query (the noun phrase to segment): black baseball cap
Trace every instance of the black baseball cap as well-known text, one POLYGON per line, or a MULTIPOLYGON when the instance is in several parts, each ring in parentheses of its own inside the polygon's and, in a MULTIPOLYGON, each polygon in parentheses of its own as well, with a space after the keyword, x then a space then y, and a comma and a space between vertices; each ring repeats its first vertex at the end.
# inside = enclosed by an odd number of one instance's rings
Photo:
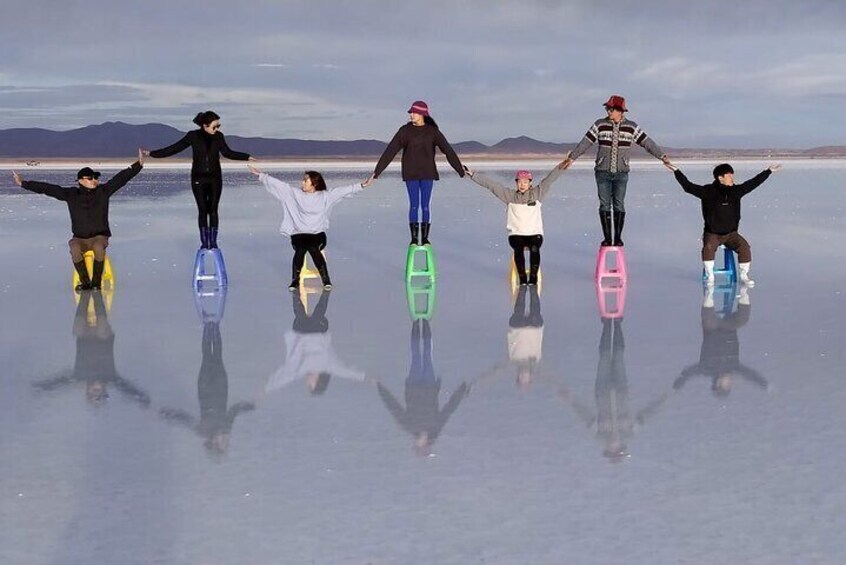
POLYGON ((92 177, 98 179, 101 173, 97 171, 95 171, 89 167, 84 167, 78 171, 77 176, 77 181, 85 177, 92 177))

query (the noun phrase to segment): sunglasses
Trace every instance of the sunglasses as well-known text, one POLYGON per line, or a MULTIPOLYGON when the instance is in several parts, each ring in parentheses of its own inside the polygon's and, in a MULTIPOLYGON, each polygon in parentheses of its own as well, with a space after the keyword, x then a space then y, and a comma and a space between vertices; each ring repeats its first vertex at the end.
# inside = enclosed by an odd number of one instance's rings
POLYGON ((621 108, 617 107, 608 107, 605 109, 609 112, 616 111, 621 112, 625 111, 621 108))
POLYGON ((221 127, 221 125, 220 124, 216 125, 210 126, 210 129, 214 131, 216 131, 220 129, 221 127))
POLYGON ((83 177, 82 177, 78 180, 84 180, 88 181, 99 180, 99 177, 85 176, 83 177))

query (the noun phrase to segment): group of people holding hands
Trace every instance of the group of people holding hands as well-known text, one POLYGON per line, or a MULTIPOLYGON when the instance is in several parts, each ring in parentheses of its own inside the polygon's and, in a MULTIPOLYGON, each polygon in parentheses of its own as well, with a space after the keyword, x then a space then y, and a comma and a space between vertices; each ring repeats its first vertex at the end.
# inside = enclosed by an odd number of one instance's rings
MULTIPOLYGON (((714 282, 714 256, 720 244, 738 253, 740 282, 754 284, 749 275, 752 254, 747 240, 738 233, 741 199, 781 167, 775 164, 746 182, 735 185, 732 166, 721 164, 713 170, 714 181, 706 186, 691 183, 652 139, 633 121, 626 118, 626 100, 614 94, 603 104, 607 115, 595 121, 575 148, 535 186, 531 171, 517 170, 513 189, 465 167, 433 119, 425 102, 416 100, 408 109, 409 121, 396 132, 379 159, 371 176, 358 183, 329 190, 320 172, 306 170, 298 189, 259 170, 252 162, 248 166, 268 192, 280 201, 285 212, 279 232, 290 237, 294 252, 290 290, 297 290, 306 254, 310 254, 327 291, 332 285, 322 251, 327 245, 326 233, 330 212, 340 199, 360 192, 377 180, 399 151, 403 151, 401 173, 408 192, 411 245, 428 245, 431 226, 430 203, 435 181, 440 180, 434 157, 439 149, 460 178, 467 176, 507 204, 506 223, 509 244, 512 248, 520 285, 536 285, 543 239, 542 201, 562 172, 593 145, 598 144, 594 170, 599 200, 599 215, 603 236, 601 246, 623 246, 622 234, 626 213, 624 205, 632 144, 637 144, 664 163, 685 191, 701 200, 704 223, 702 259, 708 285, 714 282), (529 249, 528 269, 523 254, 529 249)), ((138 160, 103 184, 99 182, 100 173, 86 166, 77 173, 77 186, 67 188, 22 178, 13 172, 17 186, 67 202, 74 236, 68 241, 72 260, 81 280, 77 290, 100 289, 110 231, 108 221, 109 197, 139 173, 146 157, 165 158, 192 147, 191 186, 198 210, 198 225, 202 248, 216 248, 219 225, 218 207, 222 193, 221 155, 231 160, 256 161, 251 155, 230 149, 221 130, 220 116, 210 110, 197 114, 193 121, 199 127, 172 145, 152 151, 139 149, 138 160), (91 277, 82 256, 89 250, 95 255, 91 277)))

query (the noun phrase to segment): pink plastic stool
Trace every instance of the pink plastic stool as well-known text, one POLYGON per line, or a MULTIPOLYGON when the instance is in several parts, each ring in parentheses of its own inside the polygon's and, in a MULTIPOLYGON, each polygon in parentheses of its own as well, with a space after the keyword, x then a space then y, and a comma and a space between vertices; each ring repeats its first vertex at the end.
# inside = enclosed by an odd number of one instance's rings
POLYGON ((595 277, 596 284, 601 284, 602 280, 606 278, 611 278, 618 279, 621 284, 625 284, 627 280, 627 274, 625 256, 623 247, 619 246, 601 246, 597 258, 595 277), (609 267, 608 254, 614 252, 615 262, 614 268, 609 267))
POLYGON ((627 289, 627 285, 622 285, 614 287, 607 287, 603 288, 602 284, 596 284, 597 302, 601 319, 616 319, 624 317, 625 304, 627 289))

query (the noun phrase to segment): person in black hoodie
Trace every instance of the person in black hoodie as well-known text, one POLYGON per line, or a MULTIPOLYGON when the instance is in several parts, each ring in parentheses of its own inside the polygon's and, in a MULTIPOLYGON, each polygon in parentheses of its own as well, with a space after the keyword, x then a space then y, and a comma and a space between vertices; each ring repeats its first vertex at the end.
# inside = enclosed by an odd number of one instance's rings
POLYGON ((76 287, 76 291, 100 289, 109 239, 111 235, 108 218, 109 214, 109 200, 114 193, 128 183, 143 168, 143 151, 139 149, 138 160, 129 167, 119 172, 107 182, 101 185, 99 179, 101 173, 86 166, 77 172, 77 186, 67 188, 43 182, 23 180, 18 173, 13 171, 14 180, 17 185, 29 191, 46 195, 67 203, 72 225, 72 237, 68 242, 74 267, 79 274, 80 282, 76 287), (84 254, 88 251, 94 251, 93 271, 90 278, 84 260, 84 254))
POLYGON ((749 275, 751 264, 751 249, 746 239, 738 233, 742 197, 761 185, 773 172, 780 170, 781 164, 772 165, 754 177, 741 184, 734 184, 734 169, 727 163, 718 165, 713 171, 714 182, 708 185, 696 185, 688 180, 682 171, 667 160, 663 163, 669 170, 673 171, 676 179, 686 192, 700 199, 704 222, 703 245, 701 254, 707 285, 714 286, 714 264, 716 251, 720 244, 738 253, 739 281, 751 287, 755 284, 749 275))
POLYGON ((460 177, 464 177, 465 173, 462 163, 449 143, 429 114, 428 105, 422 101, 415 101, 408 111, 410 121, 399 129, 386 148, 377 163, 372 178, 378 178, 402 148, 402 178, 406 185, 410 202, 409 215, 409 222, 411 234, 411 245, 418 245, 418 235, 422 236, 420 245, 429 245, 430 217, 430 202, 434 181, 440 179, 435 162, 435 151, 438 147, 444 154, 450 164, 460 177), (418 220, 418 210, 422 214, 418 220))
POLYGON ((222 175, 220 163, 220 154, 229 159, 244 161, 255 161, 249 154, 230 150, 221 131, 220 116, 211 110, 196 114, 193 121, 200 129, 187 132, 182 139, 171 145, 157 150, 145 151, 146 155, 155 158, 165 158, 176 154, 191 146, 193 157, 191 173, 191 182, 192 190, 198 209, 198 223, 202 248, 210 249, 217 248, 217 237, 219 225, 218 208, 222 193, 222 175))

